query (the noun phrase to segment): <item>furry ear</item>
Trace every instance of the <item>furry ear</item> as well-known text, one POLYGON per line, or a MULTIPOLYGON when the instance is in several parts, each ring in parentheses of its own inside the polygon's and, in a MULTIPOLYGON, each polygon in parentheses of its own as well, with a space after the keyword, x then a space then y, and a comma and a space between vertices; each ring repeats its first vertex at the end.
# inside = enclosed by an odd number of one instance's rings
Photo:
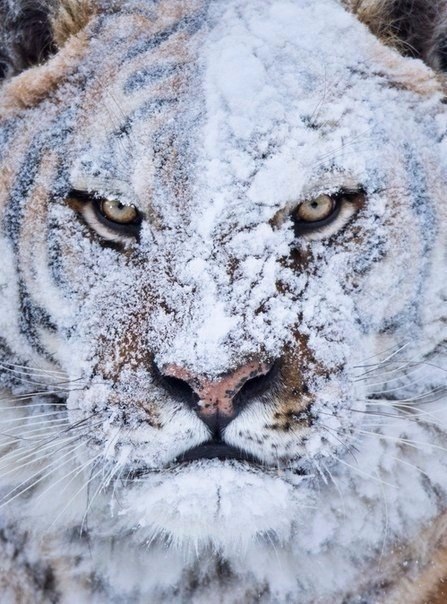
POLYGON ((69 37, 77 34, 87 25, 96 11, 94 0, 59 0, 53 10, 52 25, 54 40, 57 46, 61 47, 69 37))
POLYGON ((35 0, 31 1, 23 0, 18 1, 8 0, 0 0, 0 79, 19 72, 28 67, 44 61, 54 50, 50 21, 50 4, 35 0))
POLYGON ((79 32, 89 21, 93 13, 93 2, 89 0, 0 0, 0 80, 18 73, 29 67, 42 63, 52 54, 56 52, 70 36, 79 32))
POLYGON ((405 56, 423 59, 431 68, 440 71, 447 71, 447 0, 345 0, 345 3, 372 32, 386 44, 393 46, 405 56))

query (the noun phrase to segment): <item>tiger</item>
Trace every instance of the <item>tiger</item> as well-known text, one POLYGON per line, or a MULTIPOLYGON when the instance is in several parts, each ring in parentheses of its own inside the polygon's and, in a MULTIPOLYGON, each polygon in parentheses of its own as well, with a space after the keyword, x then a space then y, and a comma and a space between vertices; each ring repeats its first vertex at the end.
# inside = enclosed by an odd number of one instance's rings
POLYGON ((447 553, 446 265, 447 183, 447 1, 438 0, 0 0, 0 90, 0 594, 4 603, 165 603, 436 604, 446 601, 447 553))

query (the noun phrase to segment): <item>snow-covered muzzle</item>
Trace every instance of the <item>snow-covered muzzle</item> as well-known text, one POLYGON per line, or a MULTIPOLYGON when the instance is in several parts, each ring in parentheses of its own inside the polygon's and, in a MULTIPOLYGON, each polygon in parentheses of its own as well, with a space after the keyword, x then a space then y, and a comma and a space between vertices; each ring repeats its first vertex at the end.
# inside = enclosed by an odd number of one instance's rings
MULTIPOLYGON (((383 442, 368 442, 373 401, 407 393, 406 360, 424 358, 440 344, 439 323, 426 301, 439 295, 433 276, 439 265, 438 219, 443 196, 440 140, 445 121, 438 83, 428 68, 386 49, 336 2, 233 1, 189 4, 195 8, 182 25, 151 32, 141 7, 100 17, 79 61, 52 96, 26 111, 35 130, 31 150, 10 178, 3 251, 11 284, 1 293, 7 313, 20 306, 24 316, 4 321, 1 332, 18 362, 43 363, 69 377, 66 391, 59 384, 54 390, 67 402, 69 429, 84 439, 73 453, 81 469, 101 478, 92 509, 111 506, 115 523, 140 543, 162 536, 176 543, 209 543, 231 550, 258 537, 286 541, 301 521, 301 511, 318 506, 333 475, 346 485, 377 473, 383 442), (351 463, 359 451, 364 462, 359 477, 351 463), (396 380, 390 358, 402 369, 396 380)), ((11 154, 18 153, 31 128, 18 125, 11 154)), ((90 530, 104 533, 99 514, 90 530)), ((433 389, 437 380, 430 373, 425 386, 433 389)))

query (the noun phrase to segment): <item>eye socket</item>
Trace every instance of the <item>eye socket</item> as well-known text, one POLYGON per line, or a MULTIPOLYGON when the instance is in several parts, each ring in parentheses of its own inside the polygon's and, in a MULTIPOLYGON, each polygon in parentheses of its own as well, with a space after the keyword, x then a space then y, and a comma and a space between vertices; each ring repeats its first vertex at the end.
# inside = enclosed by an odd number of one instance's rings
POLYGON ((139 221, 140 217, 137 208, 133 205, 128 205, 122 204, 119 200, 115 199, 110 200, 108 199, 103 199, 99 201, 99 210, 104 217, 112 222, 122 225, 134 224, 139 221))

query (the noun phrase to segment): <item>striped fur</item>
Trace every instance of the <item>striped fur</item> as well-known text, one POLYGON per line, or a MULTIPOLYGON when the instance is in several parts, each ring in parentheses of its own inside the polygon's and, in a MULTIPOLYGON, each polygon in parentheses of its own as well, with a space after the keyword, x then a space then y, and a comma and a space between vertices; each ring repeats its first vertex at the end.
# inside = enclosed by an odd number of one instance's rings
POLYGON ((175 0, 115 2, 102 6, 81 0, 62 3, 3 3, 0 10, 8 17, 1 54, 6 65, 0 95, 0 361, 3 395, 0 400, 0 588, 12 602, 119 602, 421 602, 432 601, 445 575, 447 487, 446 343, 446 190, 445 134, 447 130, 441 45, 444 2, 432 13, 430 34, 402 36, 405 58, 382 42, 412 28, 394 26, 399 3, 343 3, 336 0, 229 0, 175 0), (275 364, 271 388, 253 397, 222 434, 226 443, 259 459, 258 465, 217 460, 178 464, 184 453, 210 439, 210 429, 177 393, 160 379, 163 367, 176 366, 214 382, 255 358, 275 364), (290 219, 299 203, 341 191, 355 191, 333 221, 315 232, 297 234, 290 219), (110 227, 87 194, 139 207, 143 220, 137 236, 110 227), (37 9, 47 55, 22 40, 29 27, 16 16, 37 9))

